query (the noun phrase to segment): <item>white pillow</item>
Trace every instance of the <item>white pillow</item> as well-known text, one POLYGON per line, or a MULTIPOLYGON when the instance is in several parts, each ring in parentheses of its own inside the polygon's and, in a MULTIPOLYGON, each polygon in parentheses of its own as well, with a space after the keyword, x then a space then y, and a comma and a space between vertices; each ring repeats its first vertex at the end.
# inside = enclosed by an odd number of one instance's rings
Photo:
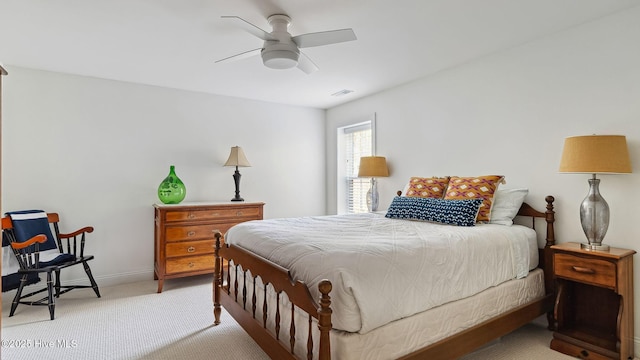
POLYGON ((513 219, 516 215, 528 193, 528 189, 523 188, 521 189, 498 189, 494 195, 494 201, 491 212, 489 223, 511 226, 513 223, 513 219))

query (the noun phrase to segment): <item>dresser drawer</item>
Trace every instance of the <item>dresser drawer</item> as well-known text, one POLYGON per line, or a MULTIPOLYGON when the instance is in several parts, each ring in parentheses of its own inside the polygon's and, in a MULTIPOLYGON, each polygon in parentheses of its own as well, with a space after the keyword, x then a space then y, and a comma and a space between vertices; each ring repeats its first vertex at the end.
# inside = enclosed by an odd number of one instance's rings
POLYGON ((221 224, 196 225, 176 226, 166 226, 166 242, 182 241, 186 240, 207 239, 215 239, 215 232, 218 231, 224 235, 226 232, 233 224, 227 223, 221 224))
POLYGON ((202 240, 198 241, 194 241, 178 242, 167 243, 166 248, 166 257, 172 257, 192 255, 208 254, 212 254, 215 249, 215 240, 202 240))
POLYGON ((166 273, 169 274, 184 272, 192 272, 202 270, 214 270, 215 263, 213 254, 207 255, 190 256, 178 258, 166 259, 166 273))
POLYGON ((261 212, 261 207, 247 207, 243 208, 231 208, 227 209, 223 208, 207 210, 194 210, 176 211, 166 212, 166 222, 189 221, 210 220, 243 218, 258 219, 261 212))
POLYGON ((616 289, 616 267, 614 263, 605 260, 580 257, 562 253, 556 253, 554 256, 554 272, 555 276, 575 281, 597 285, 613 289, 616 289))

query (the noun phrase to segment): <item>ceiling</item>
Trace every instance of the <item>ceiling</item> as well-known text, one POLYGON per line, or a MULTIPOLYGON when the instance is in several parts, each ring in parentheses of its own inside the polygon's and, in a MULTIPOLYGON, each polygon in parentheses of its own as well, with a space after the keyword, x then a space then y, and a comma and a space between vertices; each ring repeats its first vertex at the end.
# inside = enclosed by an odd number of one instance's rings
POLYGON ((325 109, 411 81, 611 14, 640 4, 636 0, 109 0, 0 0, 0 60, 3 64, 67 73, 301 106, 325 109), (293 35, 352 27, 359 40, 325 46, 302 49, 321 69, 309 76, 297 69, 275 70, 264 67, 259 56, 228 63, 214 63, 219 59, 262 46, 262 41, 220 16, 235 14, 269 32, 268 15, 285 13, 293 19, 289 31, 293 35), (354 92, 343 96, 330 95, 345 89, 354 92))

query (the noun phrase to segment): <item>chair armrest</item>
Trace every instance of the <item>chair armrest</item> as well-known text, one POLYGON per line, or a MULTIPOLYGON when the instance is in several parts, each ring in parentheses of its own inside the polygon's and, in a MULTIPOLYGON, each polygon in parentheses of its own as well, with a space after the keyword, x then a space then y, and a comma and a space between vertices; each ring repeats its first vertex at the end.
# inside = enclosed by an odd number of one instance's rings
POLYGON ((85 233, 92 233, 94 230, 94 228, 90 226, 88 227, 84 227, 71 233, 65 234, 60 233, 59 236, 61 238, 69 238, 80 235, 80 234, 85 233))
POLYGON ((37 242, 39 243, 43 243, 47 241, 47 237, 43 234, 40 234, 33 237, 26 241, 22 242, 12 242, 10 246, 14 249, 22 249, 32 245, 37 242))

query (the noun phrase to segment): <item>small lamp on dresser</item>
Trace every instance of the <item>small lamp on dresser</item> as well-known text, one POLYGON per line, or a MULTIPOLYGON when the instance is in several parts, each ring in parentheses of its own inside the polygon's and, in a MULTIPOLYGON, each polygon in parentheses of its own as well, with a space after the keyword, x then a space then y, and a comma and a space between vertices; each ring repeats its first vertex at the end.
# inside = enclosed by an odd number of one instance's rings
POLYGON ((240 191, 239 187, 241 175, 237 167, 250 167, 251 165, 248 161, 241 147, 237 146, 233 146, 231 150, 229 157, 224 166, 235 166, 235 171, 233 176, 235 184, 235 197, 230 200, 233 201, 244 201, 244 199, 240 197, 240 191))
POLYGON ((592 174, 592 178, 588 180, 589 184, 589 193, 580 206, 580 217, 583 230, 589 242, 580 246, 585 249, 605 251, 609 249, 608 245, 601 243, 608 229, 610 215, 609 206, 599 192, 600 179, 596 179, 596 174, 623 174, 632 172, 626 140, 625 136, 617 135, 588 135, 586 136, 566 137, 560 165, 560 173, 583 173, 592 174))

